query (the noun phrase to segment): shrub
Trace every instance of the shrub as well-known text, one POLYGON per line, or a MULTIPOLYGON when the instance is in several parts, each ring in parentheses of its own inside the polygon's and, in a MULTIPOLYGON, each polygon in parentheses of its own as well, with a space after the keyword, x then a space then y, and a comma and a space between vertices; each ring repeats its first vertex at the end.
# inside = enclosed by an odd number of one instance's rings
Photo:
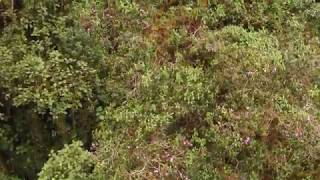
POLYGON ((56 152, 51 152, 49 159, 42 169, 39 175, 39 180, 52 180, 57 179, 61 180, 65 179, 72 180, 77 180, 75 179, 84 180, 91 179, 91 173, 94 167, 94 162, 91 154, 87 151, 82 148, 82 143, 78 141, 74 141, 71 145, 66 145, 63 149, 56 152))

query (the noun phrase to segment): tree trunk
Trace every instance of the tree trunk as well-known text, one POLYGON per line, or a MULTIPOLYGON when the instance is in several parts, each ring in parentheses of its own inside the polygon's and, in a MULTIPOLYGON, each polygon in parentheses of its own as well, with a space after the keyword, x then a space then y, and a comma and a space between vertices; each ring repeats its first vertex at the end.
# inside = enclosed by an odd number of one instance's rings
POLYGON ((6 160, 3 155, 4 154, 0 153, 0 172, 6 174, 8 173, 8 169, 7 165, 6 160))

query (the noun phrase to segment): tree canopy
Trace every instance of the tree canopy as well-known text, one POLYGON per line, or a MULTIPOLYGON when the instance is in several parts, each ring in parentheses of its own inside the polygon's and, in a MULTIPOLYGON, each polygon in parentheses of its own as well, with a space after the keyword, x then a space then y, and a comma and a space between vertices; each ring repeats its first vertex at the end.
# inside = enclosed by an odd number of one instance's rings
POLYGON ((320 2, 316 0, 92 0, 0 0, 0 179, 80 180, 129 179, 196 179, 320 179, 320 2))

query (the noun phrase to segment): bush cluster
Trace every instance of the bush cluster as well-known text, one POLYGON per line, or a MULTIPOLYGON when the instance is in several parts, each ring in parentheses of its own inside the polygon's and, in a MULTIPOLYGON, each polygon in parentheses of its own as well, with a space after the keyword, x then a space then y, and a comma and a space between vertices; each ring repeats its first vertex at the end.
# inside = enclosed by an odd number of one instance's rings
POLYGON ((43 0, 35 2, 25 1, 0 1, 0 171, 0 178, 16 177, 43 180, 102 179, 297 179, 318 179, 320 175, 320 121, 320 81, 319 76, 320 38, 320 3, 314 0, 182 0, 170 0, 156 1, 152 0, 78 1, 43 0))

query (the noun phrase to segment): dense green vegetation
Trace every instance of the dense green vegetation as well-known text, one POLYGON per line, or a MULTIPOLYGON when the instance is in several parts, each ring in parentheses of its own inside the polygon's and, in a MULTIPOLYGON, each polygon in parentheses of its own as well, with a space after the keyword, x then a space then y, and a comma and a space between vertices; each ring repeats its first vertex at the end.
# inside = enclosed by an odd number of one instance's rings
POLYGON ((180 179, 184 180, 221 179, 320 179, 320 2, 313 0, 91 0, 0 0, 0 179, 81 180, 132 179, 180 179))

